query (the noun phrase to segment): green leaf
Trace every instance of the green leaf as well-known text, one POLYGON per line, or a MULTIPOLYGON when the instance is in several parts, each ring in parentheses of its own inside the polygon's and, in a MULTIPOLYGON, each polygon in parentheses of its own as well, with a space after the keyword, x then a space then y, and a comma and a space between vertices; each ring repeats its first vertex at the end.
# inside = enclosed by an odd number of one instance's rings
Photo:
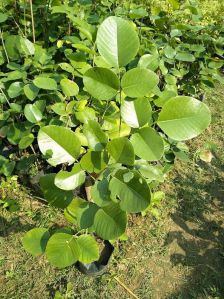
POLYGON ((153 129, 148 127, 144 127, 137 132, 133 134, 131 138, 131 142, 134 148, 135 154, 139 157, 145 160, 150 161, 155 161, 160 160, 164 152, 164 145, 163 140, 157 132, 153 129))
POLYGON ((34 256, 37 256, 42 254, 43 253, 44 253, 47 243, 50 237, 50 235, 47 229, 43 228, 36 228, 32 229, 26 233, 22 240, 22 243, 25 250, 34 256))
POLYGON ((173 91, 168 90, 164 90, 166 91, 161 92, 158 99, 154 100, 154 104, 155 102, 156 106, 160 107, 164 107, 162 106, 170 99, 178 95, 177 94, 177 93, 173 91))
POLYGON ((175 58, 180 61, 189 62, 194 62, 195 60, 195 59, 194 55, 186 52, 178 52, 175 58))
POLYGON ((20 42, 20 36, 18 35, 8 35, 5 40, 5 45, 6 51, 9 57, 9 59, 14 61, 20 58, 18 47, 18 46, 20 42))
POLYGON ((36 123, 40 121, 43 117, 41 110, 39 108, 39 101, 35 102, 37 103, 31 104, 26 104, 24 110, 24 114, 27 120, 32 123, 36 123))
POLYGON ((113 162, 118 163, 124 164, 126 165, 130 165, 130 166, 134 164, 135 156, 133 147, 131 143, 128 139, 124 137, 119 137, 121 138, 114 139, 110 141, 107 145, 107 149, 109 154, 113 159, 113 162))
POLYGON ((85 124, 83 128, 83 132, 86 137, 88 141, 89 148, 95 151, 100 151, 104 149, 108 141, 108 138, 106 134, 102 131, 100 126, 96 121, 90 120, 85 124))
POLYGON ((72 191, 66 191, 62 190, 57 187, 56 187, 54 183, 56 174, 49 174, 42 176, 40 179, 40 186, 45 198, 49 203, 51 205, 60 208, 66 208, 71 202, 74 197, 72 191))
POLYGON ((23 136, 25 129, 23 124, 21 123, 13 123, 8 126, 7 134, 7 138, 10 143, 14 145, 18 144, 20 140, 23 136))
POLYGON ((140 8, 134 8, 130 9, 130 10, 129 14, 130 18, 135 19, 139 19, 144 17, 148 15, 148 13, 146 9, 142 7, 138 7, 140 8))
POLYGON ((105 169, 107 165, 108 161, 108 157, 104 151, 89 151, 81 158, 80 162, 82 169, 83 169, 90 173, 99 173, 105 169))
POLYGON ((57 102, 59 103, 54 103, 51 107, 52 110, 57 114, 62 116, 66 116, 67 114, 66 107, 66 103, 62 102, 57 102))
POLYGON ((55 182, 54 182, 57 187, 64 190, 73 190, 82 185, 85 181, 85 173, 81 168, 79 164, 75 164, 73 167, 71 172, 63 171, 62 170, 58 173, 57 174, 55 178, 55 182))
POLYGON ((171 47, 172 46, 167 45, 164 49, 164 53, 167 58, 172 59, 174 58, 176 54, 176 50, 171 47))
POLYGON ((38 95, 39 89, 39 88, 35 86, 35 85, 31 83, 32 84, 28 84, 24 86, 24 93, 29 100, 33 101, 36 97, 38 95))
POLYGON ((59 63, 58 66, 60 66, 63 70, 72 74, 74 73, 74 69, 70 64, 66 63, 59 63))
POLYGON ((91 189, 91 195, 92 199, 99 207, 103 207, 106 206, 111 203, 110 192, 109 188, 109 184, 108 180, 104 178, 104 179, 96 181, 94 185, 91 189))
POLYGON ((79 86, 74 82, 68 79, 62 79, 60 82, 61 87, 63 92, 67 97, 76 96, 79 92, 79 86))
POLYGON ((19 147, 20 149, 24 149, 31 145, 33 143, 34 139, 34 136, 31 132, 30 134, 23 137, 21 139, 19 142, 19 147))
POLYGON ((164 180, 164 175, 162 171, 159 167, 150 165, 149 164, 148 162, 140 160, 139 163, 137 160, 136 167, 137 169, 144 178, 146 178, 148 183, 155 180, 156 181, 163 182, 164 180))
POLYGON ((6 159, 2 156, 0 156, 0 173, 7 177, 10 177, 11 176, 16 164, 16 162, 15 161, 11 161, 7 159, 6 159), (4 158, 2 164, 2 157, 4 158))
POLYGON ((172 29, 170 33, 171 37, 174 38, 172 37, 182 36, 182 34, 181 30, 177 29, 172 29))
POLYGON ((134 68, 125 73, 123 77, 122 76, 121 85, 123 90, 126 95, 133 98, 138 97, 142 97, 146 95, 153 90, 154 87, 158 84, 159 80, 159 79, 155 73, 147 69, 139 68, 134 68))
POLYGON ((82 235, 77 238, 77 241, 80 248, 80 252, 79 261, 83 263, 90 263, 99 259, 99 247, 97 243, 93 237, 89 235, 82 235))
POLYGON ((73 235, 65 233, 56 233, 50 238, 47 244, 46 251, 46 256, 49 262, 54 266, 59 268, 63 268, 71 265, 78 261, 78 260, 80 256, 80 248, 77 240, 73 235))
POLYGON ((92 227, 94 222, 94 219, 95 215, 99 208, 96 204, 89 202, 86 201, 80 198, 76 197, 69 205, 65 210, 64 212, 66 219, 70 222, 74 224, 78 224, 81 230, 82 229, 87 229, 92 227))
POLYGON ((84 74, 83 81, 84 85, 87 91, 95 98, 101 100, 108 100, 112 98, 117 94, 119 87, 119 80, 116 74, 112 71, 108 69, 99 67, 95 67, 90 69, 84 74))
POLYGON ((29 56, 34 55, 35 51, 34 44, 32 42, 25 38, 21 37, 20 38, 20 42, 18 46, 19 51, 20 53, 26 55, 24 56, 29 56))
POLYGON ((116 138, 128 136, 130 134, 131 130, 131 129, 126 123, 122 122, 121 121, 121 126, 119 120, 120 119, 112 119, 113 123, 111 123, 112 125, 108 132, 108 135, 111 140, 116 138))
POLYGON ((158 68, 159 64, 159 58, 158 54, 146 54, 142 56, 141 57, 139 60, 138 65, 140 68, 144 68, 154 71, 158 68))
POLYGON ((191 97, 181 96, 177 96, 177 97, 170 99, 163 107, 159 115, 157 123, 162 130, 171 138, 179 141, 191 139, 199 135, 203 130, 207 128, 211 121, 211 114, 209 108, 203 103, 191 97))
POLYGON ((57 90, 57 84, 55 80, 51 78, 39 76, 40 77, 37 77, 33 80, 33 84, 37 87, 41 89, 50 90, 57 90))
POLYGON ((177 10, 177 8, 178 10, 180 5, 178 0, 168 0, 171 5, 172 5, 173 9, 177 10))
POLYGON ((39 130, 38 137, 38 143, 40 150, 44 155, 49 157, 48 163, 54 166, 64 163, 73 164, 80 153, 81 145, 79 139, 74 132, 68 128, 52 125, 47 126, 43 127, 39 130))
POLYGON ((97 120, 96 113, 96 112, 93 108, 87 107, 85 107, 85 109, 81 111, 75 112, 75 116, 77 119, 78 120, 82 123, 86 123, 90 120, 97 120))
POLYGON ((8 18, 8 15, 3 13, 0 13, 0 23, 1 23, 5 22, 8 18))
POLYGON ((136 171, 130 171, 125 169, 123 170, 118 170, 110 181, 109 188, 111 192, 111 196, 112 200, 116 200, 118 196, 120 200, 120 208, 126 212, 135 213, 142 211, 150 204, 151 193, 147 183, 140 174, 136 171))
POLYGON ((127 223, 127 217, 126 212, 122 211, 119 206, 119 204, 111 203, 111 204, 99 209, 96 213, 94 217, 94 228, 98 236, 105 240, 110 240, 119 238, 125 231, 127 223))
POLYGON ((118 68, 127 65, 136 55, 138 51, 139 47, 139 39, 134 27, 134 24, 123 19, 115 16, 111 16, 106 19, 100 26, 98 30, 97 35, 96 41, 98 50, 100 54, 105 60, 108 63, 112 66, 118 68))
POLYGON ((8 96, 11 98, 15 98, 22 94, 23 88, 23 83, 21 82, 14 82, 9 86, 8 91, 8 96))
POLYGON ((121 108, 121 114, 122 118, 129 126, 134 128, 138 128, 143 126, 151 120, 152 115, 152 111, 151 106, 148 100, 143 98, 139 98, 133 101, 127 100, 126 100, 122 103, 121 108))

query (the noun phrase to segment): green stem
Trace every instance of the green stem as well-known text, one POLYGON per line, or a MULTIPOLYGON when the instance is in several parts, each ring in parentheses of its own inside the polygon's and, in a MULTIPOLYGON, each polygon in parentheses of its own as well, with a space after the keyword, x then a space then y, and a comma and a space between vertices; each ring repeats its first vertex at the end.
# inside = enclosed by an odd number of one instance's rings
POLYGON ((31 14, 32 28, 33 39, 33 43, 35 43, 35 25, 34 20, 33 9, 32 0, 30 0, 30 8, 31 14))
POLYGON ((24 24, 25 38, 26 36, 27 33, 25 32, 27 32, 26 27, 26 4, 25 0, 24 1, 24 16, 23 14, 24 20, 24 24))
POLYGON ((10 103, 7 97, 1 87, 0 86, 0 90, 3 95, 5 98, 8 105, 10 106, 10 103))
POLYGON ((5 47, 5 45, 2 32, 1 27, 0 30, 0 35, 3 47, 5 53, 8 63, 10 63, 7 51, 5 47))
POLYGON ((120 138, 121 128, 121 120, 122 122, 121 113, 121 99, 122 101, 121 94, 121 90, 122 92, 121 87, 121 73, 119 69, 119 97, 120 111, 119 127, 119 136, 120 138))

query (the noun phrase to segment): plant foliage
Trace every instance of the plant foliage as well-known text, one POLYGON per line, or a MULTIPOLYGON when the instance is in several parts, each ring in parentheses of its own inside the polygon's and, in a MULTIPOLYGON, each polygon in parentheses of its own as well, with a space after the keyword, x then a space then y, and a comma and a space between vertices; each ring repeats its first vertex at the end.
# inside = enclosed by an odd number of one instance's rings
MULTIPOLYGON (((213 88, 215 81, 224 82, 220 70, 223 65, 223 25, 202 26, 197 21, 197 8, 192 5, 187 9, 192 10, 192 21, 188 24, 180 23, 163 11, 158 11, 153 14, 141 5, 125 2, 122 8, 116 0, 100 1, 49 1, 47 5, 37 0, 33 6, 33 14, 35 23, 31 26, 29 2, 18 1, 15 7, 10 1, 4 1, 0 6, 1 39, 0 54, 0 151, 0 173, 8 177, 14 172, 22 174, 35 162, 45 173, 40 179, 40 186, 45 199, 52 205, 64 210, 65 217, 74 229, 78 227, 78 231, 51 231, 41 228, 32 229, 24 236, 23 243, 26 250, 36 256, 45 252, 50 263, 59 268, 65 267, 77 262, 89 263, 99 258, 98 238, 112 241, 121 238, 126 230, 128 213, 146 213, 153 205, 155 187, 163 181, 175 158, 186 157, 186 147, 183 142, 197 136, 208 127, 211 119, 209 108, 199 99, 205 87, 213 88), (80 191, 85 183, 90 181, 92 186, 86 200, 84 192, 80 191), (74 195, 74 189, 79 190, 79 197, 74 195)), ((180 9, 179 1, 169 1, 175 10, 180 9)))

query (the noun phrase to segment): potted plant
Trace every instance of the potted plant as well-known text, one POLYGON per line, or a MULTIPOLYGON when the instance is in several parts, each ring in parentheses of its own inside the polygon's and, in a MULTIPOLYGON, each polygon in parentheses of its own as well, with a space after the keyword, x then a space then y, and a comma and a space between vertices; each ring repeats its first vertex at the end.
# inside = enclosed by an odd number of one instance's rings
MULTIPOLYGON (((59 104, 64 107, 64 113, 69 116, 67 125, 54 122, 40 126, 37 138, 39 149, 49 164, 55 168, 55 172, 46 174, 40 178, 40 186, 45 198, 49 204, 64 210, 65 217, 71 225, 71 229, 65 228, 52 233, 46 228, 34 228, 23 237, 23 246, 27 251, 36 256, 44 253, 49 262, 55 267, 62 268, 76 263, 89 264, 98 261, 100 256, 99 239, 112 243, 124 237, 128 222, 128 213, 145 213, 153 204, 155 187, 164 179, 175 156, 183 152, 185 147, 183 142, 199 135, 209 125, 211 118, 209 109, 203 102, 191 97, 174 95, 169 92, 163 102, 157 100, 160 93, 159 84, 160 80, 159 73, 153 72, 149 67, 150 55, 139 56, 140 41, 134 23, 119 17, 110 16, 99 26, 94 43, 97 47, 91 52, 92 58, 87 64, 85 72, 81 75, 74 73, 70 79, 65 78, 60 81, 61 92, 66 96, 64 101, 54 106, 55 110, 59 109, 59 104), (77 197, 73 193, 88 181, 87 193, 80 192, 77 197)), ((54 80, 38 74, 31 83, 37 88, 55 89, 54 80)), ((37 109, 41 110, 41 103, 33 109, 27 109, 27 114, 38 116, 37 109)), ((74 61, 75 54, 69 54, 70 59, 74 61)))

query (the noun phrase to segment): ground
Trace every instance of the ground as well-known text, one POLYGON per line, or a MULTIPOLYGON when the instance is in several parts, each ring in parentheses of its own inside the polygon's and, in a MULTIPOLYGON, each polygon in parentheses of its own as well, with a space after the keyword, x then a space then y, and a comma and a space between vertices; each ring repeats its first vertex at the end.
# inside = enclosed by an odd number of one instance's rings
POLYGON ((49 227, 56 226, 60 227, 66 224, 62 215, 57 211, 32 198, 27 189, 13 179, 1 185, 1 193, 6 192, 9 197, 14 198, 19 202, 20 208, 19 212, 11 213, 6 210, 0 210, 0 299, 40 299, 61 298, 58 291, 66 298, 105 299, 119 298, 124 299, 133 298, 121 285, 115 278, 119 279, 140 299, 181 299, 224 298, 224 154, 223 150, 224 142, 224 136, 222 130, 224 123, 224 87, 218 87, 207 94, 206 102, 210 106, 213 115, 212 126, 197 139, 191 141, 190 146, 193 151, 204 147, 206 143, 213 143, 217 148, 211 163, 206 163, 196 158, 189 163, 177 161, 174 169, 161 187, 167 195, 160 208, 161 216, 156 220, 151 214, 144 217, 135 216, 130 219, 129 228, 127 232, 129 239, 123 242, 116 248, 107 273, 99 277, 89 277, 79 273, 74 266, 60 271, 55 269, 48 264, 44 257, 34 258, 25 252, 21 246, 21 239, 25 232, 35 226, 49 227))

